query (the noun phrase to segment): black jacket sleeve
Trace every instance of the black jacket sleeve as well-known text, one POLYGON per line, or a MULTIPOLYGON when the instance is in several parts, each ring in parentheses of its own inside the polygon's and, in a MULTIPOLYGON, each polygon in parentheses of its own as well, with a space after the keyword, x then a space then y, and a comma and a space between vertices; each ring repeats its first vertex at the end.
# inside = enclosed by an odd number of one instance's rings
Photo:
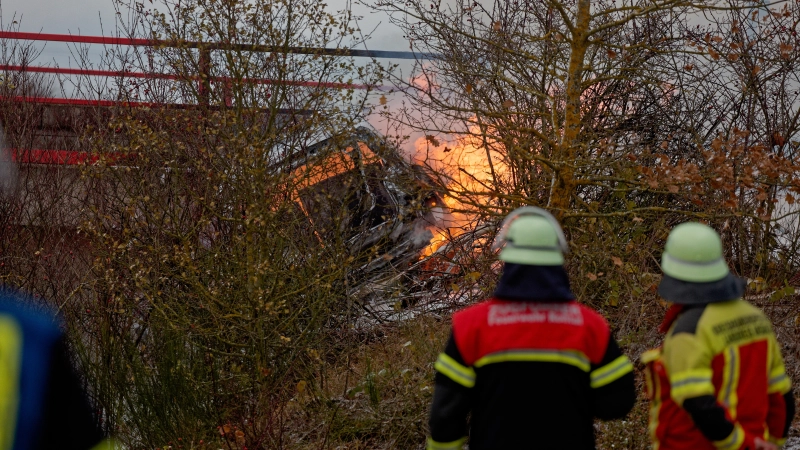
POLYGON ((792 422, 796 413, 795 408, 795 401, 793 393, 790 389, 784 396, 784 400, 786 409, 786 413, 785 422, 783 430, 783 436, 780 437, 784 438, 787 437, 792 422))
MULTIPOLYGON (((471 408, 471 389, 453 380, 444 374, 437 371, 435 378, 435 387, 429 422, 431 439, 440 443, 446 443, 456 441, 467 436, 467 417, 471 408)), ((465 365, 451 333, 445 349, 444 354, 455 360, 458 364, 465 365)))
POLYGON ((727 420, 724 408, 719 404, 714 396, 710 395, 705 395, 684 400, 683 407, 690 415, 694 423, 705 437, 711 441, 717 441, 722 440, 729 436, 736 426, 727 420))
POLYGON ((93 413, 80 380, 72 366, 66 344, 62 338, 54 345, 52 350, 46 390, 41 432, 36 448, 38 450, 60 449, 67 450, 87 450, 97 445, 103 440, 104 436, 93 413))
POLYGON ((600 362, 591 366, 593 410, 595 417, 604 420, 618 419, 627 415, 633 407, 636 401, 636 391, 634 379, 633 368, 629 360, 624 356, 612 335, 609 339, 605 353, 600 362), (594 387, 595 383, 599 386, 594 387))

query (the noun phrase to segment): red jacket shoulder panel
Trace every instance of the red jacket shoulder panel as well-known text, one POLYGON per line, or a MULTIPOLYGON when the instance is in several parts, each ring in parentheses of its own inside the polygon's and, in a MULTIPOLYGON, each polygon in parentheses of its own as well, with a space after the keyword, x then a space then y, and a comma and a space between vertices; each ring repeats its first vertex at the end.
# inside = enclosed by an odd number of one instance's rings
POLYGON ((583 312, 586 325, 586 337, 591 341, 587 343, 587 348, 591 349, 591 353, 586 353, 592 363, 600 363, 608 346, 609 340, 611 337, 611 331, 609 326, 603 316, 596 311, 588 307, 578 304, 583 312))
POLYGON ((605 320, 596 312, 576 302, 548 303, 528 302, 513 302, 491 299, 456 313, 453 318, 453 331, 456 344, 465 362, 470 366, 484 356, 493 353, 517 349, 543 349, 576 350, 582 352, 592 363, 598 363, 604 355, 610 336, 610 330, 605 320))
POLYGON ((453 331, 454 339, 459 351, 467 364, 472 365, 478 358, 474 355, 477 348, 476 343, 480 338, 480 329, 485 327, 488 307, 491 300, 476 304, 455 313, 453 317, 453 331))

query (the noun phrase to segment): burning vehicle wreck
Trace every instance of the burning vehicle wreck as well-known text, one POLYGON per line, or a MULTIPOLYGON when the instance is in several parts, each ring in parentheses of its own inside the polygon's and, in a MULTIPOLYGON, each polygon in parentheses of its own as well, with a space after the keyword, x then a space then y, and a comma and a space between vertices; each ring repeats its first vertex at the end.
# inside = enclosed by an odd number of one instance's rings
MULTIPOLYGON (((415 303, 432 280, 455 276, 460 272, 454 263, 442 268, 442 258, 447 248, 436 250, 433 234, 442 227, 441 218, 448 213, 442 194, 442 187, 436 185, 425 169, 404 159, 397 149, 375 133, 365 128, 359 128, 351 135, 324 140, 311 147, 300 157, 295 156, 290 165, 295 183, 294 203, 322 244, 332 239, 344 239, 350 253, 357 261, 356 269, 348 276, 349 294, 375 319, 386 318, 404 307, 415 303), (437 258, 437 263, 431 263, 430 258, 437 258), (398 291, 404 292, 398 301, 398 291)), ((468 233, 460 239, 474 239, 474 233, 468 233)))

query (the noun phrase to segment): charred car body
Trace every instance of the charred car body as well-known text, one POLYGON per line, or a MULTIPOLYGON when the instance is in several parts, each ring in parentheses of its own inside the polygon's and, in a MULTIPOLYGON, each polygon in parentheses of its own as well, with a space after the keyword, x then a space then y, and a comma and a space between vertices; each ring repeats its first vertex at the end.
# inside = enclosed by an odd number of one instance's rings
POLYGON ((385 297, 388 290, 396 289, 402 275, 421 260, 433 237, 431 229, 437 225, 437 212, 446 207, 440 195, 441 187, 435 185, 422 167, 407 162, 395 147, 375 133, 365 128, 358 128, 354 134, 326 139, 310 147, 301 155, 295 155, 289 164, 295 184, 295 203, 322 244, 332 239, 344 239, 351 255, 357 258, 357 268, 351 275, 352 282, 350 294, 360 301, 371 304, 385 297))

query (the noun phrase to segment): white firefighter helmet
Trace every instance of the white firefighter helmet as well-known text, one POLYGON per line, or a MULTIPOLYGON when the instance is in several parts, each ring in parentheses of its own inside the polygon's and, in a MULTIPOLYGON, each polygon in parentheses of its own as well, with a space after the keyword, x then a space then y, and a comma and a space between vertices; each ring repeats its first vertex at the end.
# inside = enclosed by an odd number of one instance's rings
POLYGON ((561 228, 555 217, 547 211, 541 208, 530 206, 525 206, 512 211, 504 220, 493 245, 494 250, 502 248, 498 258, 506 262, 529 265, 549 266, 564 265, 564 255, 568 253, 568 244, 561 228))

